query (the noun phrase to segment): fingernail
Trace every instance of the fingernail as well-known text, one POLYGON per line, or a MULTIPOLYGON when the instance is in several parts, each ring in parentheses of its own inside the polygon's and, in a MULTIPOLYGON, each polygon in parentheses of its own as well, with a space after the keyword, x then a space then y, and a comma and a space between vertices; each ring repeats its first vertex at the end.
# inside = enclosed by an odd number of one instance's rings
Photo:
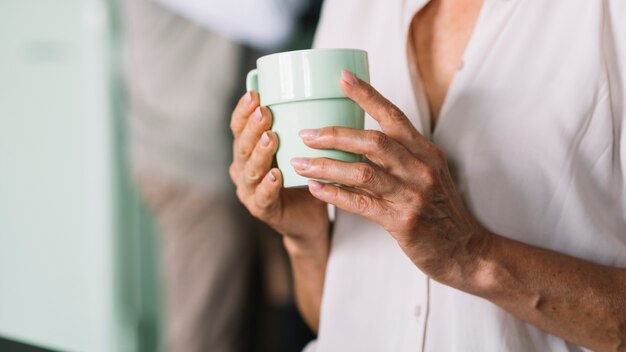
POLYGON ((267 147, 270 143, 270 139, 267 132, 264 132, 261 137, 261 144, 263 147, 267 147))
POLYGON ((315 190, 321 190, 324 186, 323 184, 317 181, 313 180, 309 180, 308 183, 309 188, 315 190))
POLYGON ((252 102, 253 101, 251 92, 247 92, 244 97, 244 104, 247 106, 251 104, 252 102))
POLYGON ((309 139, 316 138, 319 134, 319 130, 317 129, 304 129, 299 132, 299 136, 304 139, 309 139))
POLYGON ((277 178, 276 177, 272 172, 271 170, 268 174, 268 178, 272 183, 276 181, 277 178))
POLYGON ((254 111, 253 116, 254 120, 258 122, 261 122, 263 118, 263 116, 261 112, 260 107, 259 107, 254 111))
POLYGON ((358 79, 350 72, 346 70, 343 70, 341 74, 341 79, 347 83, 352 86, 354 86, 358 84, 358 79))
POLYGON ((292 158, 290 162, 291 164, 295 169, 302 170, 306 169, 309 165, 310 164, 310 160, 306 158, 292 158))

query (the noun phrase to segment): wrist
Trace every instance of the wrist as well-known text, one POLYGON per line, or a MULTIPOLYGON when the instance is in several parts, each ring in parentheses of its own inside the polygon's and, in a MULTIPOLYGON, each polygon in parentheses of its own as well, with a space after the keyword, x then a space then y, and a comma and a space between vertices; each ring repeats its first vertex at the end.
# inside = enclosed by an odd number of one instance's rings
POLYGON ((487 233, 482 247, 478 250, 465 271, 463 277, 463 290, 469 293, 485 298, 492 297, 500 285, 502 268, 497 257, 498 253, 502 251, 501 244, 502 237, 491 233, 487 233))
POLYGON ((288 254, 291 260, 312 260, 325 262, 329 252, 330 242, 330 226, 325 226, 316 233, 305 236, 291 236, 287 234, 283 235, 283 243, 288 254))
POLYGON ((292 260, 315 259, 322 257, 326 257, 328 255, 329 245, 329 238, 327 233, 322 235, 307 237, 299 237, 283 236, 283 244, 289 256, 292 260))

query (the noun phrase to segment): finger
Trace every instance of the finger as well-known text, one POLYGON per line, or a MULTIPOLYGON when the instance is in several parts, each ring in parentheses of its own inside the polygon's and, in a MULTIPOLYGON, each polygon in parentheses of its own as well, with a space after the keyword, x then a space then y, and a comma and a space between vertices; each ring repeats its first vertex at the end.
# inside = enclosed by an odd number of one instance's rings
POLYGON ((259 106, 259 96, 257 92, 253 91, 249 91, 242 96, 239 100, 237 105, 233 111, 231 117, 230 127, 233 134, 236 138, 241 133, 254 109, 259 106))
POLYGON ((308 178, 315 178, 338 183, 352 188, 356 188, 365 191, 369 194, 381 198, 395 194, 396 184, 396 180, 382 170, 366 163, 349 163, 327 158, 293 158, 291 163, 297 173, 308 178))
POLYGON ((376 214, 381 214, 382 210, 377 200, 365 194, 353 192, 331 184, 325 184, 312 180, 311 179, 308 183, 309 190, 312 195, 322 201, 336 206, 339 208, 354 214, 360 215, 372 220, 375 218, 376 214))
POLYGON ((263 132, 269 129, 271 125, 271 112, 265 107, 258 107, 252 114, 238 138, 236 138, 234 146, 234 157, 237 162, 241 163, 245 162, 249 158, 260 138, 263 132))
POLYGON ((402 111, 384 97, 369 84, 357 78, 350 71, 343 70, 341 77, 341 86, 345 94, 378 122, 384 132, 391 137, 397 140, 404 146, 412 152, 416 152, 421 147, 429 141, 421 135, 402 111))
POLYGON ((395 173, 399 170, 404 170, 414 157, 409 151, 395 140, 380 131, 368 130, 360 130, 351 128, 336 126, 332 126, 316 130, 304 130, 300 131, 300 135, 306 145, 312 148, 321 149, 335 149, 358 154, 363 154, 372 162, 384 168, 391 173, 395 173))
POLYGON ((257 187, 254 199, 255 205, 261 214, 266 214, 273 209, 272 208, 278 204, 282 182, 282 176, 280 172, 276 167, 268 172, 257 187))
POLYGON ((263 178, 271 168, 274 154, 278 144, 276 135, 270 131, 265 131, 261 136, 254 150, 245 165, 244 176, 244 182, 248 185, 253 186, 261 182, 263 178))

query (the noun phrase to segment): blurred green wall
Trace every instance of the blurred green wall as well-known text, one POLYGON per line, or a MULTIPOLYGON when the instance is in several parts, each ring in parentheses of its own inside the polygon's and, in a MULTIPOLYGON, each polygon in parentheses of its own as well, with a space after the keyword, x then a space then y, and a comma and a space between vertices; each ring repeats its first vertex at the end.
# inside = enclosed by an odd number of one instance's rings
POLYGON ((125 155, 125 127, 122 84, 119 67, 119 19, 114 2, 102 0, 69 0, 52 2, 28 0, 0 0, 0 337, 67 351, 154 351, 159 349, 160 313, 157 242, 150 219, 131 186, 125 155))

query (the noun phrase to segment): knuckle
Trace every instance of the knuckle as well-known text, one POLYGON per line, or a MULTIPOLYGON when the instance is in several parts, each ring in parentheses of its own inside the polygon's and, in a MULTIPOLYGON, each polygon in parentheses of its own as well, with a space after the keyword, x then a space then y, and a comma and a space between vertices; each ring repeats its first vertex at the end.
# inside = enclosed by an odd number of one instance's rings
POLYGON ((379 131, 369 131, 367 134, 366 138, 370 144, 374 147, 378 149, 387 149, 389 141, 388 137, 383 133, 379 131))
POLYGON ((434 186, 437 182, 437 173, 435 169, 431 167, 425 167, 420 170, 419 176, 421 181, 426 187, 430 187, 434 186))
POLYGON ((248 210, 249 210, 250 214, 256 218, 261 219, 265 216, 266 210, 266 206, 262 200, 259 193, 257 192, 252 198, 251 204, 247 206, 248 210))
POLYGON ((249 152, 248 154, 247 148, 244 148, 241 146, 240 145, 238 149, 237 147, 237 155, 239 159, 244 159, 244 160, 248 158, 249 152))
POLYGON ((403 159, 403 164, 405 164, 406 165, 408 169, 410 169, 412 173, 419 177, 419 173, 422 169, 426 167, 425 163, 420 159, 416 157, 413 155, 410 156, 403 159))
POLYGON ((370 184, 374 181, 375 175, 375 171, 373 167, 367 164, 361 164, 363 165, 359 165, 356 169, 356 174, 355 176, 357 183, 362 184, 370 184))
POLYGON ((243 141, 239 141, 237 144, 235 150, 236 148, 237 157, 244 160, 248 158, 250 154, 252 148, 247 143, 243 141))
POLYGON ((235 134, 238 130, 238 124, 236 121, 235 113, 233 111, 233 114, 232 114, 229 126, 232 133, 235 134))
POLYGON ((248 162, 246 165, 245 170, 246 179, 251 182, 257 183, 262 179, 263 175, 253 163, 248 162))
POLYGON ((327 171, 332 168, 331 162, 329 159, 325 158, 321 158, 319 159, 315 159, 311 160, 312 165, 311 166, 320 171, 327 171))
POLYGON ((262 219, 266 219, 270 213, 270 208, 271 210, 273 204, 269 197, 269 195, 264 193, 263 194, 257 193, 255 197, 254 204, 255 206, 251 207, 250 213, 257 218, 262 219))
POLYGON ((372 205, 371 200, 367 197, 362 195, 358 195, 355 199, 355 203, 354 205, 357 210, 362 213, 366 213, 367 212, 371 209, 372 205))
POLYGON ((393 121, 402 121, 406 119, 406 117, 402 111, 398 109, 395 105, 394 105, 390 103, 388 104, 389 118, 393 121))
POLYGON ((338 137, 340 133, 338 126, 330 126, 324 128, 320 131, 320 135, 323 136, 327 137, 334 138, 338 137))
POLYGON ((256 197, 254 201, 254 205, 250 207, 250 212, 254 217, 259 218, 263 218, 266 212, 266 205, 256 197))
POLYGON ((419 210, 411 210, 402 212, 399 217, 399 224, 403 229, 407 230, 414 229, 418 227, 420 220, 419 210))
POLYGON ((236 184, 237 178, 237 168, 235 164, 233 163, 232 162, 229 168, 229 174, 232 181, 232 182, 236 184))

